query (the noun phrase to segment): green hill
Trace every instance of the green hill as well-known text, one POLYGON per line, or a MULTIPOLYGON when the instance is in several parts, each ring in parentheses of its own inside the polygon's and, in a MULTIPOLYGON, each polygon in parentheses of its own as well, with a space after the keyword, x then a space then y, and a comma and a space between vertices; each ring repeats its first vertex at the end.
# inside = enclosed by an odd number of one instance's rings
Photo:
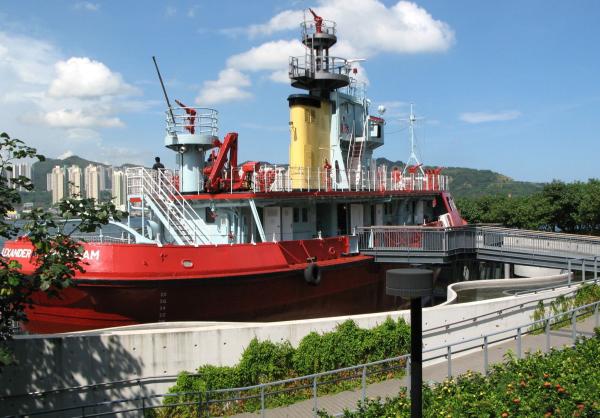
MULTIPOLYGON (((537 183, 520 181, 516 181, 504 175, 488 170, 482 170, 458 167, 449 167, 443 169, 443 174, 450 176, 450 190, 455 198, 471 197, 476 197, 484 195, 503 195, 520 196, 529 195, 541 190, 544 183, 537 183)), ((391 161, 385 158, 376 158, 377 165, 386 165, 390 169, 395 166, 403 168, 405 164, 401 161, 391 161)))

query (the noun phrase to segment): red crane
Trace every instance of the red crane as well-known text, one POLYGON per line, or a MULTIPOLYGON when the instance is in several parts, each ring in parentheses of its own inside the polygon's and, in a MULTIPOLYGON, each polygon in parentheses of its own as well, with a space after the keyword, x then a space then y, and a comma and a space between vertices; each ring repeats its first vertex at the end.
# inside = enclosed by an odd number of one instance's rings
POLYGON ((315 24, 316 33, 322 33, 323 18, 318 15, 310 8, 308 9, 313 16, 315 24))
POLYGON ((217 139, 213 141, 213 146, 219 149, 217 152, 212 152, 208 158, 213 164, 205 166, 204 174, 208 176, 205 187, 206 191, 213 193, 228 189, 235 191, 246 189, 250 186, 253 173, 258 171, 260 164, 257 162, 246 162, 241 168, 242 174, 240 177, 240 167, 238 167, 238 157, 237 153, 238 135, 235 131, 227 134, 222 142, 217 139), (229 161, 228 169, 224 172, 225 164, 229 161))

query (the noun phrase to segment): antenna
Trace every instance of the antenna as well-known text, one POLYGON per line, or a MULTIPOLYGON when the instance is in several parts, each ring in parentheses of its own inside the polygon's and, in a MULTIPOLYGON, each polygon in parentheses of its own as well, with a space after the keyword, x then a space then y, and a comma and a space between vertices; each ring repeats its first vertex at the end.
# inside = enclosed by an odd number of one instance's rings
POLYGON ((413 163, 419 168, 420 172, 424 175, 424 172, 422 168, 422 165, 417 156, 416 151, 416 144, 414 132, 414 124, 418 119, 414 114, 413 109, 413 105, 411 102, 410 107, 409 124, 410 134, 411 152, 409 157, 404 168, 403 173, 404 174, 409 166, 413 163))
POLYGON ((175 127, 175 119, 172 108, 166 90, 161 74, 159 70, 155 56, 152 56, 153 61, 157 72, 158 76, 162 89, 166 102, 168 106, 169 112, 171 119, 171 121, 175 127))

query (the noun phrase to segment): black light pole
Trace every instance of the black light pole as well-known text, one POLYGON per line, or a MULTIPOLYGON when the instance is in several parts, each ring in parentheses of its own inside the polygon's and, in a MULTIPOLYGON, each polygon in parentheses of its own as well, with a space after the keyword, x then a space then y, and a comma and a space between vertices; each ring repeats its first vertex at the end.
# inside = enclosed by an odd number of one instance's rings
POLYGON ((411 335, 411 388, 410 392, 411 404, 411 418, 422 418, 422 307, 421 298, 425 296, 431 296, 433 285, 433 271, 424 269, 395 269, 386 271, 386 294, 394 296, 399 296, 403 298, 411 300, 411 311, 410 315, 411 335))

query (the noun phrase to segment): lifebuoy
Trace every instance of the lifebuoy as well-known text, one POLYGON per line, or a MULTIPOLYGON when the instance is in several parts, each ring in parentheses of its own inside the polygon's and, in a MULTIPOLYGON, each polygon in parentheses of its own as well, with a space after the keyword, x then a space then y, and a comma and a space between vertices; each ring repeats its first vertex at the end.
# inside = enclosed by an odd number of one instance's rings
POLYGON ((331 246, 330 246, 328 250, 328 253, 332 256, 334 256, 336 254, 336 250, 335 247, 331 246))
POLYGON ((317 285, 320 283, 321 279, 321 270, 319 266, 315 263, 311 263, 305 268, 304 273, 304 278, 306 282, 313 285, 317 285))

